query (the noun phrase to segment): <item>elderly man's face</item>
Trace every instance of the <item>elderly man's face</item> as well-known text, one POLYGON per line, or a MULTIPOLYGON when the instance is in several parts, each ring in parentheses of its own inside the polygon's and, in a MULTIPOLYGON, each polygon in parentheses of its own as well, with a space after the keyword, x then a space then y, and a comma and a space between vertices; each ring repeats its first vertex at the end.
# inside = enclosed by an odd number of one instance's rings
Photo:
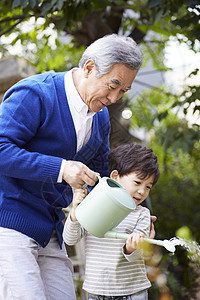
POLYGON ((114 103, 121 98, 126 91, 130 89, 133 81, 137 73, 137 70, 132 70, 122 64, 114 64, 110 72, 98 78, 95 76, 96 70, 95 63, 90 59, 85 65, 84 70, 84 74, 85 80, 84 89, 82 97, 84 102, 88 105, 89 110, 96 112, 100 111, 104 107, 114 103))

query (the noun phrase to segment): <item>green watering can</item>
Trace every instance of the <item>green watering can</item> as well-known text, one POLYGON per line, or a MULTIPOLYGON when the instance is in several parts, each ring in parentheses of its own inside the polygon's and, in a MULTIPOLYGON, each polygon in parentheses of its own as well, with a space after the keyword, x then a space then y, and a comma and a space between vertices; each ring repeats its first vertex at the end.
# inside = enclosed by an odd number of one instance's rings
MULTIPOLYGON (((127 191, 118 183, 114 180, 108 177, 102 177, 96 176, 99 178, 99 182, 93 189, 77 207, 75 211, 76 218, 83 227, 91 234, 95 236, 100 238, 107 237, 121 239, 128 239, 129 234, 118 232, 113 229, 131 212, 137 207, 134 201, 127 191)), ((164 240, 164 241, 146 238, 144 240, 152 244, 163 246, 170 252, 175 252, 175 247, 168 240, 164 240)))
POLYGON ((99 178, 99 182, 93 189, 77 207, 75 211, 76 218, 79 222, 88 232, 97 237, 103 238, 106 232, 111 230, 115 227, 132 211, 136 208, 135 203, 132 198, 126 190, 118 183, 112 179, 107 177, 99 178))

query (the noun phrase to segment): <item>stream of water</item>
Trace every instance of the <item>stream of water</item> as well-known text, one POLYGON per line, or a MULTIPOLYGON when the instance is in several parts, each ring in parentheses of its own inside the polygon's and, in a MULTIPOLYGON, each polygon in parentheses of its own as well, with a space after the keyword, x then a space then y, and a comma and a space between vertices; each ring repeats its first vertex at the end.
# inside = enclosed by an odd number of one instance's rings
POLYGON ((174 246, 182 246, 188 253, 188 257, 194 262, 196 262, 200 264, 200 247, 195 241, 185 240, 179 237, 174 237, 169 240, 174 246))

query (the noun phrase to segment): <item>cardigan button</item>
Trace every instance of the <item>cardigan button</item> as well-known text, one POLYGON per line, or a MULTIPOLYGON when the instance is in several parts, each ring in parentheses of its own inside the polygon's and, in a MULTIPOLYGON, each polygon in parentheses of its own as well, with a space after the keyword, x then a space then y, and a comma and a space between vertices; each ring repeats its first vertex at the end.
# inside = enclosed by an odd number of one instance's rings
POLYGON ((44 241, 43 244, 45 247, 48 243, 48 241, 44 241))

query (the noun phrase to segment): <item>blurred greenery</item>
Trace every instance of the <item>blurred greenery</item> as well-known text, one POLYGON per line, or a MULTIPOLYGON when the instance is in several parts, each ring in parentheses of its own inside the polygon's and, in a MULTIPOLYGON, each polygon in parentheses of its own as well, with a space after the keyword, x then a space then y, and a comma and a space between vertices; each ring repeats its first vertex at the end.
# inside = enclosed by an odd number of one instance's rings
POLYGON ((198 221, 200 216, 199 205, 200 193, 199 186, 200 164, 200 142, 196 141, 190 151, 190 153, 186 152, 180 147, 173 150, 173 145, 166 150, 164 142, 161 143, 159 129, 152 138, 150 145, 158 155, 161 174, 159 181, 157 184, 155 189, 152 189, 151 195, 152 199, 152 205, 154 213, 158 216, 159 220, 157 223, 157 229, 159 233, 163 237, 169 238, 175 235, 176 230, 181 227, 187 225, 191 231, 194 238, 198 240, 200 239, 200 234, 198 230, 198 221))
POLYGON ((182 114, 180 118, 180 111, 169 109, 174 97, 167 93, 165 94, 159 91, 145 91, 137 97, 137 101, 132 106, 133 113, 132 126, 144 127, 149 131, 148 144, 158 156, 159 163, 161 174, 158 183, 152 188, 150 196, 151 197, 152 213, 158 217, 158 219, 155 224, 157 234, 156 238, 161 239, 169 239, 178 235, 191 243, 195 244, 194 252, 198 249, 198 253, 190 253, 185 249, 178 245, 174 257, 163 251, 161 261, 157 266, 167 282, 164 288, 158 285, 156 279, 152 282, 152 287, 150 290, 150 299, 154 300, 159 299, 182 299, 186 300, 193 299, 198 299, 200 291, 199 254, 199 246, 200 234, 198 229, 198 225, 200 217, 200 206, 199 202, 200 196, 199 182, 200 174, 200 138, 199 126, 195 124, 190 124, 182 114), (195 254, 195 261, 191 260, 192 254, 195 254))
POLYGON ((200 234, 198 230, 198 221, 200 217, 199 203, 200 195, 199 183, 200 173, 200 134, 199 127, 195 124, 190 124, 183 116, 179 117, 179 112, 173 111, 173 109, 169 109, 170 105, 170 101, 174 101, 171 96, 162 94, 158 91, 144 91, 143 94, 138 96, 136 101, 132 106, 133 113, 132 122, 139 127, 143 126, 149 131, 149 145, 158 156, 161 175, 156 187, 152 189, 151 193, 153 212, 158 216, 157 227, 159 234, 163 237, 169 238, 175 235, 176 230, 182 226, 187 225, 191 231, 192 235, 195 239, 200 240, 200 234), (160 118, 161 113, 168 111, 164 118, 160 118))
POLYGON ((161 173, 158 183, 152 189, 150 194, 152 209, 152 214, 156 215, 158 219, 155 224, 158 239, 168 239, 178 236, 182 238, 190 245, 191 251, 189 251, 183 247, 177 245, 175 254, 172 256, 163 249, 160 261, 157 266, 167 282, 165 286, 160 287, 158 283, 160 274, 152 281, 152 287, 150 290, 150 300, 163 299, 173 299, 177 300, 182 299, 186 300, 193 299, 198 299, 200 291, 200 276, 199 267, 200 263, 199 254, 200 250, 199 246, 200 236, 198 226, 200 215, 200 206, 199 202, 200 196, 199 182, 200 174, 200 135, 199 126, 188 122, 180 110, 170 108, 175 99, 170 93, 163 88, 159 87, 160 91, 156 90, 144 91, 131 106, 133 113, 132 122, 132 126, 145 127, 148 132, 148 144, 158 156, 159 165, 161 173))

